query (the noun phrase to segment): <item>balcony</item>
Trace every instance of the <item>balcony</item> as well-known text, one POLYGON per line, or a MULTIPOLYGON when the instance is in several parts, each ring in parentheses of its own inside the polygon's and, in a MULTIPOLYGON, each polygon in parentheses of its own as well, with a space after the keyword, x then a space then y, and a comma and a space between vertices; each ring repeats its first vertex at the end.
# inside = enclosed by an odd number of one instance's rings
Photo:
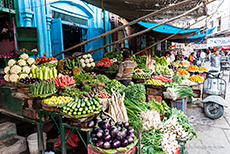
POLYGON ((14 0, 0 0, 0 12, 4 12, 11 13, 15 14, 14 2, 15 4, 14 0))
POLYGON ((221 25, 220 25, 218 26, 217 27, 217 32, 221 31, 221 25))

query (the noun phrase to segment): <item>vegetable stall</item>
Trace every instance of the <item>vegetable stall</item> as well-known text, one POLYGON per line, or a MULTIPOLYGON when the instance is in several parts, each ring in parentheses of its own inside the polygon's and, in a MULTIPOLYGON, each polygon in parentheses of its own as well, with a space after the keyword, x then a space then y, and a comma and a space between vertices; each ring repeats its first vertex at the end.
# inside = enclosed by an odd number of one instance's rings
MULTIPOLYGON (((122 60, 122 51, 108 53, 100 60, 95 62, 90 54, 73 59, 64 59, 59 61, 52 57, 38 57, 34 59, 25 54, 20 55, 19 60, 14 59, 10 59, 4 70, 5 75, 4 78, 5 82, 1 85, 1 89, 13 87, 17 89, 14 95, 22 94, 19 98, 25 103, 21 104, 22 112, 18 113, 30 119, 39 121, 39 125, 41 133, 47 117, 51 117, 58 128, 57 130, 61 137, 61 145, 62 153, 65 153, 66 147, 65 143, 70 137, 72 132, 76 131, 84 144, 87 148, 88 153, 142 153, 160 153, 171 154, 180 152, 183 153, 185 143, 197 135, 186 116, 187 102, 192 102, 194 97, 199 97, 201 92, 202 83, 204 80, 204 75, 207 69, 203 67, 189 66, 182 66, 175 62, 168 64, 165 57, 153 57, 144 55, 139 57, 132 55, 130 59, 137 62, 137 66, 134 70, 132 75, 133 81, 126 87, 118 81, 114 79, 118 70, 119 65, 122 60), (87 137, 82 137, 79 131, 86 132, 87 137), (65 139, 65 129, 71 130, 65 139), (24 114, 29 112, 30 110, 30 114, 24 114)), ((1 107, 12 112, 9 108, 4 108, 4 101, 1 101, 1 107)), ((42 150, 45 151, 44 143, 42 143, 42 150)))

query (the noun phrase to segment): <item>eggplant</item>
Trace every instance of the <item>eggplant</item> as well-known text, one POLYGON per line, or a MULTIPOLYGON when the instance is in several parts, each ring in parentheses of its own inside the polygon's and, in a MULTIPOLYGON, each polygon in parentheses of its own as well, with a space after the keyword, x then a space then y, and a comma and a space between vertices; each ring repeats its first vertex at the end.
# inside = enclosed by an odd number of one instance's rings
POLYGON ((117 128, 115 126, 111 126, 110 129, 110 131, 114 129, 115 128, 117 128))
POLYGON ((126 136, 126 131, 124 130, 121 131, 122 134, 122 138, 125 138, 126 136))
POLYGON ((102 121, 101 120, 98 124, 98 125, 101 129, 105 129, 102 127, 104 126, 104 122, 102 121))
POLYGON ((117 134, 116 138, 121 141, 123 139, 123 135, 121 131, 120 130, 117 134))
POLYGON ((93 138, 97 137, 97 135, 93 133, 91 135, 92 139, 93 138))
POLYGON ((107 142, 104 142, 103 147, 105 149, 110 149, 111 147, 111 143, 110 145, 109 141, 105 141, 107 142))
POLYGON ((117 128, 120 132, 122 128, 119 126, 117 128))
POLYGON ((104 135, 109 135, 110 133, 111 132, 107 129, 105 130, 104 131, 104 135))
POLYGON ((124 129, 123 127, 122 132, 125 132, 126 135, 128 133, 128 131, 125 127, 124 129))
POLYGON ((103 148, 103 146, 104 142, 102 140, 98 140, 96 143, 97 148, 98 147, 103 148))
POLYGON ((122 122, 120 121, 116 123, 116 126, 118 126, 122 127, 122 122))
POLYGON ((122 140, 121 145, 122 147, 126 147, 128 145, 128 141, 129 140, 126 139, 122 140))
POLYGON ((94 122, 97 124, 98 124, 103 121, 100 119, 98 119, 94 122))
POLYGON ((88 126, 89 128, 93 128, 95 125, 94 121, 90 121, 88 124, 88 126))
POLYGON ((106 116, 102 115, 101 114, 101 119, 104 121, 107 119, 106 116))
POLYGON ((24 82, 24 79, 20 79, 19 82, 22 83, 24 82))
POLYGON ((30 78, 28 77, 24 78, 27 80, 30 78))
POLYGON ((111 120, 112 122, 111 118, 108 117, 107 120, 110 124, 111 126, 111 120))
POLYGON ((110 133, 112 137, 116 137, 116 136, 118 132, 118 130, 115 126, 111 131, 110 133))
POLYGON ((98 138, 94 137, 96 138, 92 138, 92 142, 95 143, 98 141, 98 138))
POLYGON ((99 128, 97 127, 93 127, 93 128, 92 132, 97 133, 99 128))
POLYGON ((128 133, 134 133, 134 129, 130 128, 128 129, 128 133))
POLYGON ((96 135, 98 139, 101 139, 103 136, 103 132, 99 132, 99 130, 96 135))
POLYGON ((118 140, 114 140, 112 143, 112 147, 115 148, 119 148, 121 144, 122 143, 118 140))
POLYGON ((127 129, 129 128, 129 123, 127 122, 123 122, 123 126, 127 129))
POLYGON ((128 136, 132 137, 134 140, 135 136, 134 133, 128 133, 128 136))
POLYGON ((110 127, 110 126, 109 122, 105 122, 104 121, 103 126, 104 131, 105 129, 109 129, 110 127))
POLYGON ((103 139, 106 141, 108 141, 112 139, 111 135, 104 135, 103 139))
POLYGON ((126 140, 127 139, 128 140, 128 144, 131 144, 132 143, 134 139, 130 136, 127 136, 126 140))

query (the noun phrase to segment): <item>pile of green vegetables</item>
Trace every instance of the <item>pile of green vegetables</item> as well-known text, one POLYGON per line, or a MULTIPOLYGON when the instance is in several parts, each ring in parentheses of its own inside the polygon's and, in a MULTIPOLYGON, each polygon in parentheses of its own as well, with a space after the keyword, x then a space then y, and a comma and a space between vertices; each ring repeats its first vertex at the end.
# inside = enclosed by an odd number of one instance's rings
POLYGON ((169 109, 169 106, 164 102, 166 101, 158 102, 154 100, 156 99, 152 99, 152 100, 146 103, 146 108, 149 110, 153 110, 153 109, 159 113, 162 114, 166 113, 164 112, 169 109))
POLYGON ((79 97, 81 93, 80 90, 80 89, 72 87, 72 88, 65 89, 61 94, 61 95, 71 97, 79 97))
POLYGON ((44 81, 38 82, 36 82, 30 86, 29 93, 32 95, 43 95, 52 94, 56 92, 57 91, 55 85, 54 81, 52 80, 48 82, 44 81))
POLYGON ((113 74, 117 74, 119 67, 118 65, 113 64, 107 69, 109 70, 105 71, 105 73, 113 75, 113 74))
POLYGON ((97 79, 90 79, 92 80, 88 80, 88 81, 84 83, 87 84, 96 84, 101 82, 97 79))
POLYGON ((76 82, 76 84, 80 84, 78 85, 82 84, 82 82, 86 80, 90 80, 94 78, 87 74, 81 74, 76 76, 75 75, 74 79, 76 82))
POLYGON ((182 87, 177 87, 176 93, 177 91, 177 97, 181 98, 180 97, 188 96, 190 102, 192 102, 192 97, 198 96, 193 92, 193 91, 191 87, 184 86, 182 87))
POLYGON ((152 73, 152 69, 148 68, 145 68, 141 70, 145 73, 152 73))
POLYGON ((97 75, 93 78, 98 80, 102 83, 108 84, 106 83, 110 82, 110 80, 107 76, 100 74, 97 75))
POLYGON ((182 81, 187 79, 188 78, 184 75, 175 74, 173 77, 173 82, 178 83, 176 84, 180 84, 182 81))
POLYGON ((137 63, 137 67, 136 68, 142 69, 146 67, 146 62, 147 56, 145 55, 141 56, 139 58, 135 59, 136 63, 137 63))
POLYGON ((159 58, 160 57, 156 56, 154 57, 155 63, 155 64, 159 64, 163 66, 168 66, 168 64, 166 58, 163 56, 159 58))
POLYGON ((197 139, 197 135, 192 125, 189 121, 187 116, 181 111, 174 108, 170 108, 172 109, 166 111, 165 115, 162 121, 164 122, 168 120, 171 117, 176 117, 177 119, 178 124, 180 124, 185 132, 189 133, 187 134, 192 133, 197 139))
POLYGON ((135 79, 150 79, 151 77, 151 75, 149 74, 141 74, 133 73, 132 78, 135 79))
POLYGON ((118 81, 114 79, 112 80, 111 80, 107 83, 106 83, 105 87, 104 87, 107 92, 111 94, 111 88, 113 88, 113 90, 117 91, 118 88, 120 92, 123 92, 124 91, 126 87, 118 81))
POLYGON ((49 67, 56 67, 58 63, 57 61, 51 61, 44 63, 37 66, 38 67, 44 67, 42 66, 49 67))

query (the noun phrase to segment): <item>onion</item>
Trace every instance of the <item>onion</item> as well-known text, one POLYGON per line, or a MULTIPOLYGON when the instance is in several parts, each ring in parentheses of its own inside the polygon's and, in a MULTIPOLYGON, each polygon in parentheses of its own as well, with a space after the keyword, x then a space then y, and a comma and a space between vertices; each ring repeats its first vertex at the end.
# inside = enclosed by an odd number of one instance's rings
POLYGON ((115 148, 119 148, 121 144, 122 143, 118 140, 114 140, 112 143, 112 147, 115 148))
POLYGON ((89 129, 90 128, 93 128, 95 124, 94 121, 90 121, 88 124, 89 129))
POLYGON ((92 132, 97 133, 99 129, 98 127, 93 127, 93 128, 92 132))
POLYGON ((108 141, 112 139, 111 135, 104 135, 103 139, 106 141, 108 141))
POLYGON ((103 148, 103 146, 104 142, 102 140, 98 140, 96 143, 97 148, 98 147, 103 148))
POLYGON ((123 135, 122 132, 119 131, 117 134, 116 138, 121 141, 123 139, 123 135))
POLYGON ((129 133, 134 133, 134 129, 130 128, 128 130, 129 133))
POLYGON ((129 128, 129 123, 127 122, 123 122, 123 126, 127 129, 129 128))
POLYGON ((129 140, 125 139, 124 140, 123 139, 121 143, 122 147, 126 147, 128 145, 128 141, 129 140))
POLYGON ((97 135, 93 133, 91 135, 92 138, 95 138, 97 135))
POLYGON ((127 136, 128 143, 131 144, 132 143, 134 139, 130 136, 127 136))
POLYGON ((135 136, 134 133, 128 133, 128 136, 132 137, 134 140, 135 136))
POLYGON ((95 143, 99 140, 95 137, 96 138, 92 138, 92 142, 95 143))
POLYGON ((104 141, 103 148, 107 149, 110 149, 111 148, 111 144, 107 141, 105 143, 104 141))
POLYGON ((115 126, 111 131, 110 133, 112 137, 116 137, 116 136, 118 132, 118 130, 115 126))
POLYGON ((97 136, 98 139, 102 138, 103 134, 102 132, 97 132, 96 136, 97 136))

